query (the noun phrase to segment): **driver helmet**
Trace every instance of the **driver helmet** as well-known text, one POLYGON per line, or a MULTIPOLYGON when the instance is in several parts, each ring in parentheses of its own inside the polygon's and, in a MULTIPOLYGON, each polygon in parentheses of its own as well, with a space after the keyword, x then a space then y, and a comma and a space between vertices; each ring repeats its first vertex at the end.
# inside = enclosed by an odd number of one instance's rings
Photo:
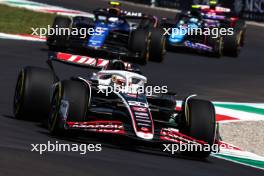
POLYGON ((119 8, 121 5, 121 3, 117 1, 109 1, 109 3, 110 7, 107 9, 109 14, 117 16, 120 16, 121 14, 121 9, 119 8))
POLYGON ((126 80, 122 77, 118 75, 112 75, 111 79, 112 83, 112 84, 116 86, 116 88, 121 88, 121 89, 125 87, 126 85, 126 80))
POLYGON ((112 8, 108 8, 108 13, 112 15, 119 16, 121 15, 121 10, 119 8, 111 7, 112 8))

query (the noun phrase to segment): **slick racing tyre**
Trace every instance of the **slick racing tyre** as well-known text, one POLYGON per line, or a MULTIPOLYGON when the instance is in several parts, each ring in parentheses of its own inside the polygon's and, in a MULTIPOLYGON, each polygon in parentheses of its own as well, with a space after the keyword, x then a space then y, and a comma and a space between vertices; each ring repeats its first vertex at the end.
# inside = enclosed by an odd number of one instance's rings
POLYGON ((25 119, 40 120, 40 117, 48 117, 50 106, 50 100, 51 88, 52 84, 57 80, 51 70, 35 67, 24 67, 20 72, 17 81, 14 98, 13 108, 15 117, 21 119, 25 119))
POLYGON ((77 47, 78 48, 80 44, 79 42, 80 38, 84 39, 85 37, 85 40, 89 38, 91 36, 98 32, 96 32, 93 34, 88 31, 90 30, 89 29, 93 28, 94 30, 95 26, 95 22, 93 18, 90 18, 81 16, 77 16, 72 18, 72 23, 71 28, 74 29, 79 29, 80 31, 78 34, 79 35, 71 35, 67 38, 69 38, 69 46, 75 48, 77 47), (81 30, 86 29, 88 32, 84 33, 86 34, 81 33, 81 31, 81 30))
POLYGON ((223 53, 223 37, 219 36, 219 37, 214 38, 214 36, 208 36, 208 45, 212 47, 212 52, 211 56, 216 57, 221 57, 223 53))
POLYGON ((164 58, 166 51, 165 46, 166 48, 166 43, 165 45, 166 40, 165 35, 164 37, 163 33, 161 29, 152 29, 151 32, 150 50, 150 58, 148 58, 152 61, 157 62, 161 62, 165 59, 164 58))
MULTIPOLYGON (((66 42, 69 36, 68 35, 66 31, 65 35, 56 35, 55 33, 52 35, 48 35, 47 38, 47 45, 48 45, 50 50, 59 51, 65 49, 66 45, 66 42)), ((52 27, 54 29, 60 29, 65 28, 70 29, 71 23, 72 22, 71 18, 67 17, 59 16, 57 16, 54 20, 52 27)))
POLYGON ((141 20, 139 24, 138 29, 142 29, 147 30, 151 29, 155 27, 155 21, 153 19, 145 18, 141 20))
MULTIPOLYGON (((216 127, 215 110, 213 104, 209 101, 190 98, 187 102, 183 107, 184 115, 184 124, 183 122, 181 129, 180 127, 180 132, 197 140, 200 140, 205 142, 211 146, 214 144, 216 131, 216 127)), ((201 150, 193 151, 182 151, 182 154, 185 155, 194 157, 199 158, 205 158, 209 156, 211 152, 207 146, 207 149, 203 148, 201 150)))
POLYGON ((241 33, 240 46, 243 47, 245 43, 246 31, 246 24, 244 20, 239 19, 236 23, 236 24, 234 28, 235 31, 241 31, 241 33))
POLYGON ((129 43, 129 47, 130 51, 134 52, 139 54, 139 58, 138 63, 145 65, 149 59, 150 51, 150 42, 151 34, 149 31, 140 29, 132 32, 129 43))
POLYGON ((77 17, 73 17, 73 20, 72 27, 79 28, 79 29, 84 28, 88 28, 86 29, 94 27, 95 25, 94 19, 92 18, 85 17, 81 16, 75 16, 77 17))
POLYGON ((243 31, 242 29, 238 30, 234 29, 234 34, 232 35, 226 35, 224 38, 224 53, 226 56, 237 57, 239 57, 238 56, 240 52, 242 44, 243 46, 244 40, 244 36, 243 31))
POLYGON ((48 128, 51 134, 54 135, 62 135, 64 132, 66 120, 68 122, 80 122, 85 121, 85 119, 88 109, 90 101, 90 90, 89 86, 84 83, 80 81, 71 80, 68 80, 57 83, 52 96, 51 107, 50 115, 48 119, 48 128))

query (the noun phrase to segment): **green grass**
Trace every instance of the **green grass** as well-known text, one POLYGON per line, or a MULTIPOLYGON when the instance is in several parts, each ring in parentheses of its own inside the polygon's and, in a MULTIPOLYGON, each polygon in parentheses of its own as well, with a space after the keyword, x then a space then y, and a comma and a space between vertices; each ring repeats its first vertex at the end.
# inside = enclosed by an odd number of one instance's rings
POLYGON ((55 16, 57 15, 53 14, 50 14, 35 12, 20 8, 11 7, 4 5, 0 5, 0 32, 14 34, 30 34, 33 32, 31 28, 39 28, 44 27, 42 28, 47 28, 47 25, 51 25, 55 16))

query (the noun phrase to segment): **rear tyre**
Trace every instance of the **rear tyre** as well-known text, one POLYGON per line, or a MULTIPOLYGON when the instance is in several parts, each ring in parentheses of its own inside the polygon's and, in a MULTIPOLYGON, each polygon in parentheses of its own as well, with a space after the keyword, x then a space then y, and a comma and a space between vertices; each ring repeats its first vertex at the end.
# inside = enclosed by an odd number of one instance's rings
POLYGON ((165 45, 166 39, 164 35, 163 36, 162 30, 158 29, 152 29, 151 32, 150 50, 150 60, 156 62, 161 62, 165 59, 164 58, 166 51, 165 46, 166 48, 166 43, 165 45))
POLYGON ((139 54, 139 58, 138 63, 145 65, 149 59, 150 41, 151 33, 147 31, 139 29, 140 30, 133 31, 131 35, 129 43, 129 47, 130 51, 134 52, 139 54))
POLYGON ((212 37, 214 36, 209 36, 208 39, 208 45, 212 47, 213 51, 212 49, 212 54, 210 54, 214 57, 221 57, 223 53, 223 38, 220 36, 216 38, 212 37))
MULTIPOLYGON (((66 47, 66 42, 69 36, 68 37, 67 31, 65 35, 55 35, 57 34, 49 35, 47 37, 47 45, 48 45, 50 50, 59 51, 64 50, 66 47)), ((57 16, 54 20, 52 27, 53 29, 60 28, 65 28, 70 29, 71 24, 72 20, 69 17, 57 16)))
POLYGON ((66 80, 68 81, 63 81, 57 84, 54 91, 52 98, 51 108, 50 115, 48 121, 48 128, 51 134, 54 135, 62 135, 66 126, 66 121, 69 122, 80 122, 85 121, 86 115, 88 110, 90 98, 90 91, 89 86, 84 83, 80 81, 66 80), (63 110, 60 108, 64 106, 63 110))
POLYGON ((142 29, 146 30, 154 28, 155 24, 155 21, 153 19, 145 18, 141 20, 139 24, 138 29, 142 29))
POLYGON ((241 47, 244 43, 243 39, 244 35, 243 37, 243 31, 242 29, 238 30, 234 29, 234 34, 232 35, 226 35, 224 38, 224 53, 226 56, 237 57, 238 57, 239 53, 240 53, 241 47))
POLYGON ((246 24, 244 20, 238 20, 235 25, 234 28, 234 33, 233 35, 229 35, 225 36, 224 41, 224 54, 228 56, 234 57, 238 57, 240 53, 241 49, 244 45, 245 44, 246 28, 246 24))
POLYGON ((245 43, 246 29, 246 24, 244 20, 239 20, 236 22, 235 29, 236 31, 240 31, 241 30, 242 31, 240 43, 240 46, 243 47, 245 43))
MULTIPOLYGON (((186 111, 184 114, 184 122, 185 122, 182 128, 180 128, 180 132, 189 136, 195 139, 200 140, 205 142, 211 146, 214 144, 215 139, 216 127, 215 110, 213 105, 210 101, 202 100, 192 98, 187 101, 187 107, 184 106, 184 112, 186 107, 186 111)), ((185 151, 181 153, 184 155, 200 158, 205 158, 209 156, 211 152, 211 148, 210 150, 203 148, 202 150, 196 151, 185 151)))
POLYGON ((246 32, 246 28, 243 28, 242 31, 241 39, 240 43, 241 49, 245 44, 246 32))
POLYGON ((51 70, 35 67, 25 67, 20 71, 17 82, 15 91, 13 108, 15 118, 24 119, 40 120, 40 117, 47 117, 49 113, 50 105, 50 100, 51 88, 52 84, 57 80, 51 70))

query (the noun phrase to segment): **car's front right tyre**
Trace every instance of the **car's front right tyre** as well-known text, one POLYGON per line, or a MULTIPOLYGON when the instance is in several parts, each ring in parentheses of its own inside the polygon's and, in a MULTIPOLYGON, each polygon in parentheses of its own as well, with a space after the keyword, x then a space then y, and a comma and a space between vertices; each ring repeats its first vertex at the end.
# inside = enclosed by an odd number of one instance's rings
POLYGON ((199 149, 196 151, 192 151, 186 150, 188 151, 182 151, 182 154, 185 155, 198 158, 205 158, 209 156, 212 151, 212 147, 215 141, 216 135, 216 123, 215 110, 214 106, 210 101, 193 98, 191 98, 186 101, 185 100, 183 108, 184 112, 184 118, 182 126, 180 129, 180 132, 196 140, 202 141, 206 143, 206 146, 196 147, 199 149))
POLYGON ((19 119, 23 119, 40 120, 40 118, 47 117, 49 113, 50 105, 50 100, 51 88, 52 84, 56 81, 54 74, 49 70, 44 68, 34 67, 24 67, 20 72, 17 80, 13 104, 13 108, 14 116, 19 119))

